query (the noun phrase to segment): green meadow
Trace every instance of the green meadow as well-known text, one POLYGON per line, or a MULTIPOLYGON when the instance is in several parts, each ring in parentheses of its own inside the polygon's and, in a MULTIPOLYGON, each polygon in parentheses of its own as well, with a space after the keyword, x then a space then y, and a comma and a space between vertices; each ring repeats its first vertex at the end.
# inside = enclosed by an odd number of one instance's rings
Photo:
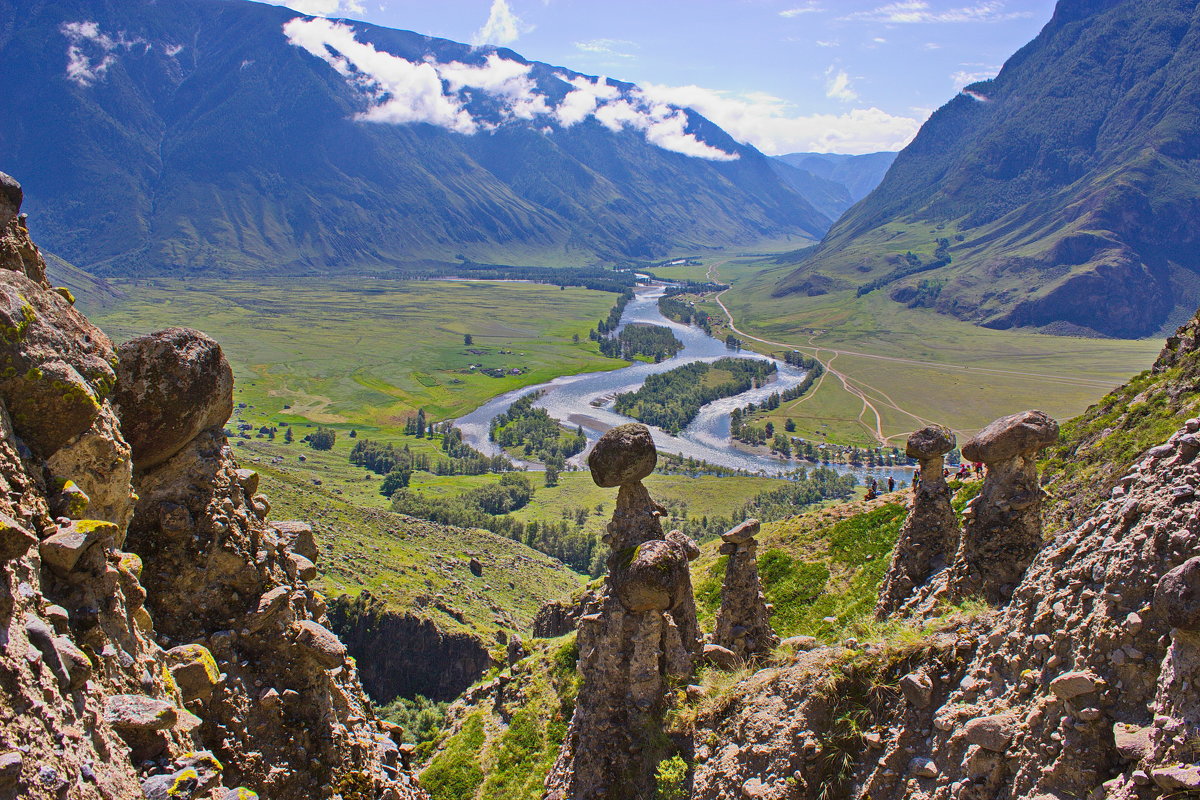
MULTIPOLYGON (((795 267, 739 260, 717 266, 720 278, 734 287, 720 296, 740 331, 771 343, 744 338, 745 347, 776 355, 793 348, 820 358, 829 371, 809 394, 755 420, 759 424, 769 419, 780 429, 789 417, 796 423, 795 435, 820 441, 868 445, 884 440, 891 445, 902 444, 907 433, 931 422, 946 424, 965 437, 997 417, 1028 408, 1039 408, 1061 419, 1073 417, 1133 375, 1147 368, 1162 347, 1162 339, 1126 340, 1055 336, 1024 330, 990 330, 924 309, 911 309, 889 299, 885 290, 859 297, 844 291, 810 297, 799 294, 776 298, 770 295, 778 280, 795 267)), ((715 321, 724 322, 726 314, 710 295, 703 304, 715 321)), ((729 327, 714 324, 714 335, 724 337, 729 327)))
POLYGON ((201 329, 220 341, 236 372, 238 400, 272 415, 303 422, 362 424, 391 428, 422 407, 434 421, 458 416, 505 392, 567 374, 619 368, 627 362, 602 357, 587 332, 606 315, 617 297, 613 293, 524 283, 448 281, 396 281, 365 279, 167 280, 113 281, 125 297, 88 310, 97 324, 117 340, 173 325, 201 329), (483 370, 503 371, 503 377, 492 377, 483 370))

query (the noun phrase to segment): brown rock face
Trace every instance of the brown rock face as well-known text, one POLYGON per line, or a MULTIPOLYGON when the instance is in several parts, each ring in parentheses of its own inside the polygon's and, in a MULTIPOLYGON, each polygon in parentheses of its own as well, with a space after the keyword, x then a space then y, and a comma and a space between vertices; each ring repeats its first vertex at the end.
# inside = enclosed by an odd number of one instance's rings
POLYGON ((88 430, 101 414, 102 403, 113 387, 115 355, 108 337, 92 325, 62 297, 18 272, 0 270, 0 392, 19 435, 39 456, 48 457, 88 430))
POLYGON ((644 425, 633 423, 615 427, 604 434, 597 442, 588 457, 588 465, 594 480, 599 487, 609 488, 637 483, 650 475, 657 464, 657 452, 649 429, 644 425))
POLYGON ((669 756, 663 747, 662 718, 668 706, 666 677, 684 678, 691 673, 701 645, 688 563, 700 553, 694 542, 676 530, 664 536, 660 520, 666 511, 653 501, 640 480, 651 473, 658 458, 648 429, 640 425, 625 425, 608 431, 587 459, 596 484, 605 487, 620 486, 616 508, 604 540, 610 547, 608 579, 599 596, 587 604, 578 620, 579 670, 583 680, 564 745, 546 782, 547 796, 553 800, 645 799, 654 796, 654 769, 661 758, 669 756))
POLYGON ((728 557, 721 595, 721 606, 716 619, 716 627, 713 639, 715 644, 730 651, 744 661, 770 653, 780 642, 769 621, 770 610, 762 592, 757 567, 757 542, 754 536, 759 530, 759 520, 750 520, 723 534, 724 547, 733 549, 728 557))
POLYGON ((132 447, 135 469, 146 470, 169 459, 204 430, 223 426, 233 412, 233 377, 231 368, 217 343, 205 334, 187 328, 171 328, 131 340, 120 347, 115 401, 122 421, 122 432, 132 447))
POLYGON ((1154 610, 1163 617, 1171 627, 1191 631, 1200 631, 1200 557, 1193 557, 1164 575, 1157 584, 1154 595, 1154 610))
POLYGON ((962 538, 948 582, 949 596, 959 598, 978 595, 995 604, 1007 600, 1029 564, 1044 544, 1041 510, 1044 493, 1040 485, 1036 462, 1038 452, 1057 440, 1058 423, 1041 411, 1028 411, 995 420, 962 448, 964 458, 985 462, 987 469, 981 494, 964 511, 965 524, 962 538))
POLYGON ((956 437, 948 428, 936 424, 914 432, 908 439, 906 450, 908 457, 919 459, 921 480, 914 490, 910 512, 900 532, 891 563, 882 583, 875 615, 881 619, 901 609, 932 576, 946 567, 958 547, 960 532, 958 521, 951 505, 950 492, 942 474, 944 456, 956 445, 956 437))

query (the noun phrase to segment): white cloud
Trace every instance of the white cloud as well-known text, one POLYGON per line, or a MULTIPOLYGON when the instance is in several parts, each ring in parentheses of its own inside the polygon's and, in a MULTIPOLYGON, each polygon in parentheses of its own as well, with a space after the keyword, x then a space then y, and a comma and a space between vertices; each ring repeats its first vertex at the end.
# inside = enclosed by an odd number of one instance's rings
POLYGON ((827 40, 818 40, 814 43, 818 46, 824 48, 833 48, 839 46, 839 42, 835 41, 827 40))
POLYGON ((475 45, 491 44, 496 45, 506 45, 515 42, 522 33, 522 24, 520 19, 513 13, 506 0, 493 0, 488 17, 482 28, 474 34, 473 41, 475 45))
POLYGON ((826 96, 843 102, 851 102, 858 99, 858 94, 852 89, 850 76, 843 70, 838 70, 832 66, 827 69, 826 96))
POLYGON ((714 122, 739 141, 752 145, 769 154, 809 151, 856 154, 901 149, 911 141, 920 127, 921 120, 893 115, 876 108, 855 109, 842 114, 793 115, 794 109, 783 99, 763 93, 736 95, 692 85, 679 87, 648 85, 643 88, 648 95, 659 101, 693 109, 714 122))
POLYGON ((167 56, 172 58, 176 56, 184 49, 183 45, 167 45, 164 50, 167 56))
POLYGON ((967 68, 976 67, 972 70, 965 69, 954 72, 951 77, 955 90, 960 91, 965 87, 969 85, 994 78, 999 72, 1001 68, 997 66, 977 65, 962 65, 967 68))
POLYGON ((688 117, 684 110, 635 88, 624 90, 605 79, 561 78, 573 87, 558 105, 552 107, 529 74, 533 67, 489 53, 483 64, 441 63, 428 59, 417 63, 376 49, 371 44, 358 41, 351 26, 322 19, 295 18, 282 27, 290 43, 323 60, 367 95, 371 105, 355 117, 361 121, 397 124, 426 123, 466 135, 491 130, 510 120, 534 120, 540 117, 568 128, 591 117, 614 132, 628 129, 641 132, 649 143, 666 150, 709 160, 735 160, 740 156, 712 147, 687 131, 688 117), (466 106, 478 92, 499 104, 500 121, 475 119, 466 106))
MULTIPOLYGON (((360 0, 263 0, 271 4, 286 6, 300 13, 311 16, 330 17, 348 14, 366 14, 365 4, 360 0)), ((384 10, 381 5, 380 11, 384 10)))
POLYGON ((358 42, 351 27, 321 19, 295 18, 282 27, 289 42, 326 61, 341 74, 372 96, 376 103, 357 117, 365 121, 398 123, 428 123, 461 133, 473 133, 479 128, 456 96, 448 96, 443 90, 442 81, 434 65, 426 62, 417 63, 377 50, 371 45, 358 42))
POLYGON ((82 87, 91 86, 105 75, 108 69, 116 60, 116 51, 141 45, 149 49, 149 45, 142 39, 128 37, 124 32, 120 32, 114 37, 104 33, 96 22, 89 21, 63 23, 60 27, 60 33, 68 39, 66 77, 82 87))
POLYGON ((582 53, 625 59, 631 59, 637 57, 632 54, 624 51, 632 47, 637 47, 634 43, 629 41, 604 38, 600 38, 591 40, 574 42, 574 47, 582 53))
POLYGON ((845 16, 842 20, 879 22, 891 24, 981 22, 997 22, 1031 16, 1031 12, 1005 12, 1005 3, 998 0, 989 0, 975 5, 936 11, 924 0, 900 0, 871 10, 855 12, 845 16))
POLYGON ((780 11, 779 16, 786 18, 792 18, 806 14, 819 12, 823 10, 815 0, 809 0, 804 5, 798 6, 780 11))

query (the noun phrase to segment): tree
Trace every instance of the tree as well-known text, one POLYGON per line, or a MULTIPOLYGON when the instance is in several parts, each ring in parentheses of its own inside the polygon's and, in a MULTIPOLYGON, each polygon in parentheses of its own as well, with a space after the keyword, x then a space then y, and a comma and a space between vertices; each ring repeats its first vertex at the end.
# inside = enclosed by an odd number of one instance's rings
POLYGON ((332 449, 336 441, 336 432, 331 428, 318 427, 317 431, 309 434, 304 439, 312 449, 316 450, 327 451, 332 449))
POLYGON ((285 432, 284 441, 287 445, 293 443, 294 439, 292 428, 288 426, 285 432))
POLYGON ((397 467, 390 471, 385 477, 380 490, 381 494, 387 497, 391 497, 393 493, 400 489, 408 487, 411 479, 411 468, 397 467))
POLYGON ((470 334, 464 334, 464 346, 471 346, 473 343, 473 336, 470 334))
POLYGON ((785 430, 790 433, 796 431, 796 426, 794 420, 791 418, 787 418, 785 422, 785 430))
POLYGON ((547 487, 553 487, 558 485, 559 475, 559 468, 548 462, 545 467, 544 485, 547 487))
POLYGON ((775 429, 773 423, 767 422, 765 426, 765 433, 767 438, 773 438, 775 429))

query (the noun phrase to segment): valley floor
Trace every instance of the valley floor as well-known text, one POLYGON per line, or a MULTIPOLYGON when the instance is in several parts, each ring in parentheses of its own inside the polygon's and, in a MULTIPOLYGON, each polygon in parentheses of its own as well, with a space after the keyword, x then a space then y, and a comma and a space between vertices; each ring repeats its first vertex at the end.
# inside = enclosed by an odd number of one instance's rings
POLYGON ((821 441, 866 445, 901 445, 908 432, 932 422, 947 424, 964 439, 992 420, 1017 408, 1040 408, 1061 420, 1075 416, 1134 374, 1148 368, 1161 348, 1162 339, 1123 340, 1054 336, 1023 330, 989 330, 923 309, 910 309, 890 300, 881 291, 851 300, 793 295, 774 299, 769 293, 787 268, 749 259, 714 259, 706 262, 706 276, 733 284, 728 291, 698 299, 714 322, 714 333, 719 339, 730 333, 742 339, 746 348, 778 355, 791 348, 819 358, 828 368, 818 385, 806 395, 754 420, 771 420, 779 430, 789 417, 796 424, 796 436, 821 441))

